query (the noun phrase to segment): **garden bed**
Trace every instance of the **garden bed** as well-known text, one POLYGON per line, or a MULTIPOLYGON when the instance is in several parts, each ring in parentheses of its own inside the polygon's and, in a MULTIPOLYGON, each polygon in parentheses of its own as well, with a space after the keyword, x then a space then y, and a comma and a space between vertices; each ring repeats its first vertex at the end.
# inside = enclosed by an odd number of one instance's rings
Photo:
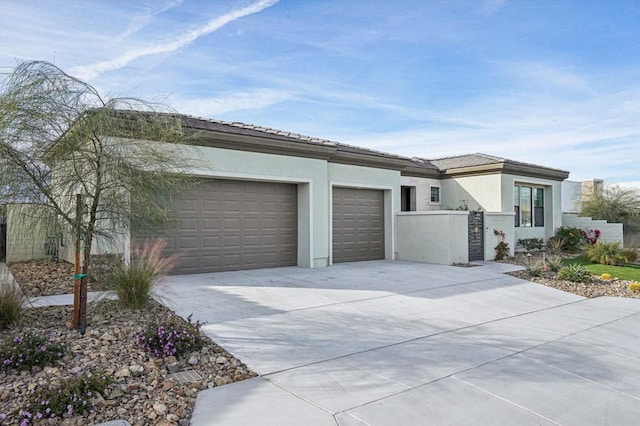
MULTIPOLYGON (((188 425, 198 392, 205 389, 247 379, 256 376, 247 366, 206 337, 202 336, 203 348, 177 356, 168 355, 157 357, 147 351, 139 341, 140 334, 150 325, 155 325, 160 318, 175 318, 167 308, 155 302, 141 311, 133 311, 120 308, 115 301, 104 300, 88 304, 88 326, 84 336, 64 325, 72 319, 72 306, 57 306, 26 309, 19 323, 0 333, 0 340, 5 342, 24 337, 24 333, 29 332, 48 338, 55 344, 67 349, 52 365, 21 370, 14 368, 0 368, 0 425, 19 424, 27 415, 18 415, 20 410, 30 413, 33 424, 86 425, 124 418, 133 425, 188 425), (86 408, 66 411, 46 420, 33 422, 40 407, 34 406, 34 397, 40 389, 54 389, 64 380, 104 376, 113 381, 103 393, 93 392, 86 399, 86 408)), ((18 271, 16 278, 30 296, 68 292, 70 265, 51 262, 24 262, 20 264, 12 264, 12 271, 18 271)))
MULTIPOLYGON (((600 279, 597 275, 592 275, 592 279, 588 282, 574 282, 560 279, 557 273, 547 271, 543 271, 539 276, 532 275, 526 270, 508 273, 520 278, 581 296, 590 298, 603 296, 637 298, 640 298, 640 291, 632 291, 627 287, 634 281, 630 280, 616 279, 614 274, 611 279, 607 280, 600 279)), ((514 257, 504 260, 504 262, 518 264, 526 267, 542 260, 543 252, 534 252, 532 253, 519 253, 514 257)), ((576 253, 562 253, 559 255, 565 259, 577 259, 580 255, 576 253)))

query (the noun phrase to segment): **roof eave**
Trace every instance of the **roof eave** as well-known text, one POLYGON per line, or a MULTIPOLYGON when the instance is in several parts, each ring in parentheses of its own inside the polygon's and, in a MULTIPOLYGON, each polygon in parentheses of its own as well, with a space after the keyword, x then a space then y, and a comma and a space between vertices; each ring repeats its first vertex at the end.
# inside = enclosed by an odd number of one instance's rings
POLYGON ((199 146, 255 152, 303 157, 327 160, 334 155, 337 150, 335 146, 316 143, 307 143, 277 138, 263 138, 252 136, 233 134, 208 130, 202 131, 195 137, 196 141, 195 144, 199 146))
POLYGON ((553 169, 540 166, 521 164, 517 164, 506 162, 495 163, 477 166, 463 167, 444 170, 440 173, 442 178, 449 178, 465 176, 471 176, 491 174, 510 174, 558 181, 562 181, 568 178, 569 172, 561 170, 553 169))

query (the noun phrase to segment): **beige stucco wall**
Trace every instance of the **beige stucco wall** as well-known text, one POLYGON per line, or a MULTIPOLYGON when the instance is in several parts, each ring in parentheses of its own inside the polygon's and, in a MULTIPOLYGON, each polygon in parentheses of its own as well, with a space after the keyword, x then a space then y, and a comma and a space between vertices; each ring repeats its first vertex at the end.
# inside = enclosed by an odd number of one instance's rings
POLYGON ((7 240, 6 253, 6 262, 13 262, 45 258, 45 244, 47 240, 47 233, 43 226, 27 226, 25 221, 32 223, 31 217, 38 216, 39 214, 37 206, 24 204, 8 204, 6 208, 7 240))
POLYGON ((499 241, 498 237, 495 235, 494 230, 502 231, 506 234, 505 241, 509 244, 510 250, 510 256, 514 256, 514 251, 516 240, 514 222, 515 212, 484 212, 484 219, 485 230, 484 241, 484 257, 486 261, 494 260, 496 255, 495 248, 499 241))
POLYGON ((500 174, 487 174, 489 175, 469 176, 459 177, 442 180, 442 204, 443 208, 450 208, 454 209, 465 203, 470 210, 501 211, 503 206, 501 192, 502 179, 500 174))
POLYGON ((441 180, 437 179, 415 177, 405 176, 401 176, 401 186, 411 186, 416 188, 416 211, 425 211, 442 210, 442 205, 443 193, 441 180), (440 187, 440 203, 432 203, 430 200, 430 195, 431 187, 440 187))
POLYGON ((397 221, 398 243, 397 251, 399 260, 420 262, 442 264, 463 263, 468 261, 468 211, 431 211, 429 212, 403 212, 397 213, 397 221))

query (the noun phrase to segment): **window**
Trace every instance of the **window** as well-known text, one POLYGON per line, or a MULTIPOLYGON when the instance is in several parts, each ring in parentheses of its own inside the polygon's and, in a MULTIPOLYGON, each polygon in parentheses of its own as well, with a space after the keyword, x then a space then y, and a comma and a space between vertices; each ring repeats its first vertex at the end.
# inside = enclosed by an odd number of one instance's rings
POLYGON ((514 201, 515 223, 515 227, 540 227, 544 226, 544 188, 515 185, 514 190, 514 201))
POLYGON ((430 189, 430 202, 433 203, 440 203, 440 187, 431 186, 430 189))
POLYGON ((544 226, 544 188, 534 188, 534 220, 535 226, 544 226))
POLYGON ((515 223, 515 227, 519 227, 520 225, 520 187, 515 185, 514 190, 514 201, 515 223))
POLYGON ((416 195, 416 187, 412 186, 401 186, 401 211, 416 211, 416 204, 415 199, 416 195))

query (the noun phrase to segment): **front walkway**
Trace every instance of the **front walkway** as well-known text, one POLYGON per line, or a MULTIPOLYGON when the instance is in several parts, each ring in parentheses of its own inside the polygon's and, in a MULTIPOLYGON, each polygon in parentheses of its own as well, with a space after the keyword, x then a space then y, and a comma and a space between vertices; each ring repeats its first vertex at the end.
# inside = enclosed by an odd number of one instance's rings
POLYGON ((169 306, 185 316, 194 313, 194 319, 208 322, 203 331, 262 376, 199 393, 192 425, 422 425, 459 424, 526 425, 556 424, 640 425, 640 300, 608 298, 588 299, 498 273, 498 264, 469 268, 381 261, 334 265, 323 269, 288 268, 170 277, 163 293, 169 306))
MULTIPOLYGON (((63 294, 59 295, 43 296, 30 298, 27 303, 26 307, 58 306, 73 305, 73 294, 63 294)), ((104 299, 114 299, 117 297, 114 291, 98 291, 96 292, 89 292, 87 295, 87 302, 104 299)), ((15 280, 6 264, 7 263, 0 262, 0 285, 7 283, 13 283, 15 280)))

